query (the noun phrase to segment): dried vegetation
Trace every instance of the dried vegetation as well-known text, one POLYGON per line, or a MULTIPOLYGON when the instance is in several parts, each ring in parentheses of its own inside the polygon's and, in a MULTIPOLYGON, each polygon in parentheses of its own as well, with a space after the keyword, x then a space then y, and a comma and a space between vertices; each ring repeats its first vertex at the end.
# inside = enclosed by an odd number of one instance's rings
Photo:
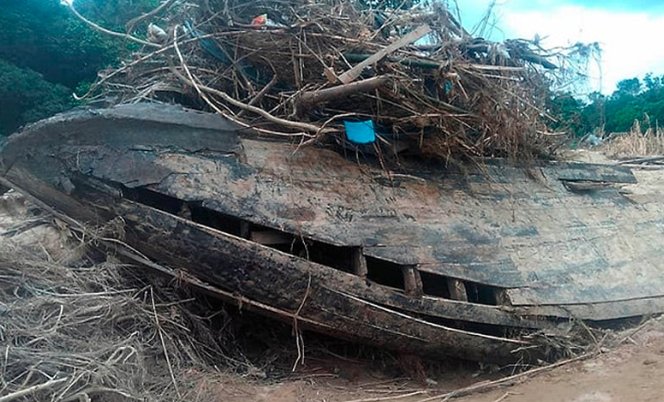
POLYGON ((664 132, 662 129, 650 127, 644 131, 637 120, 630 131, 626 133, 612 134, 599 149, 610 157, 620 159, 628 159, 633 158, 659 156, 664 155, 664 132))
MULTIPOLYGON (((217 112, 261 135, 284 137, 301 144, 344 141, 343 124, 345 120, 372 119, 376 125, 382 150, 389 152, 407 150, 415 154, 455 160, 487 156, 513 157, 520 160, 549 155, 564 142, 564 135, 548 132, 545 103, 552 81, 567 75, 577 61, 587 56, 588 48, 579 44, 567 49, 542 49, 538 43, 524 40, 509 40, 499 43, 473 36, 460 25, 446 1, 409 9, 374 10, 352 1, 330 0, 321 1, 299 0, 273 1, 208 0, 184 2, 167 1, 155 12, 132 20, 126 33, 113 33, 138 43, 143 47, 119 68, 101 72, 100 78, 83 98, 110 97, 119 103, 159 100, 217 112)), ((96 30, 109 31, 90 23, 96 30)))
POLYGON ((0 218, 3 231, 0 245, 0 400, 4 402, 45 400, 70 401, 156 401, 193 400, 197 390, 195 386, 205 373, 208 380, 222 374, 215 366, 223 368, 223 373, 233 372, 251 376, 258 372, 239 351, 228 329, 211 330, 209 316, 223 317, 223 310, 213 311, 198 299, 158 278, 133 274, 134 267, 123 264, 114 258, 94 251, 56 220, 27 205, 15 192, 0 198, 0 218))

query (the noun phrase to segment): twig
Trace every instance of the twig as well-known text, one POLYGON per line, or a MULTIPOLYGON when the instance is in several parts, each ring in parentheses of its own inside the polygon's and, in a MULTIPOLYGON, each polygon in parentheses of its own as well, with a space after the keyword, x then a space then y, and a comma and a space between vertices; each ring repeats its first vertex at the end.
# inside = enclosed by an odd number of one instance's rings
MULTIPOLYGON (((141 57, 117 69, 106 75, 99 80, 95 82, 85 94, 81 96, 74 94, 74 98, 77 100, 81 100, 88 97, 105 82, 117 75, 126 71, 156 56, 164 53, 174 48, 174 44, 166 46, 141 57)), ((180 44, 186 44, 198 41, 205 38, 211 37, 214 35, 205 35, 198 37, 192 38, 184 41, 180 44)))
POLYGON ((418 402, 428 402, 438 400, 447 401, 453 398, 464 396, 474 393, 483 392, 505 385, 511 384, 518 380, 552 370, 559 367, 590 358, 597 355, 597 353, 588 353, 576 357, 541 367, 533 369, 514 375, 506 377, 493 381, 484 381, 457 390, 434 396, 417 401, 418 402))
MULTIPOLYGON (((218 96, 228 103, 234 106, 261 116, 267 120, 282 126, 305 131, 311 133, 321 133, 338 132, 334 129, 327 129, 323 130, 318 126, 307 123, 288 120, 274 116, 262 109, 251 105, 246 104, 236 99, 224 92, 201 84, 196 84, 193 77, 186 66, 184 59, 178 47, 175 46, 176 52, 180 61, 189 78, 178 75, 179 78, 189 85, 194 86, 199 93, 206 92, 218 96)), ((230 117, 225 113, 220 111, 218 107, 214 107, 215 110, 226 117, 230 117)), ((180 26, 175 26, 175 40, 177 44, 177 31, 180 26)), ((238 124, 240 120, 234 119, 238 124)), ((299 133, 297 136, 304 135, 299 133)), ((242 125, 248 126, 246 123, 242 125)))
MULTIPOLYGON (((277 75, 275 74, 269 83, 262 88, 250 101, 247 106, 253 106, 257 104, 272 88, 276 83, 277 81, 277 75)), ((241 117, 242 117, 247 110, 243 110, 236 116, 241 117)))
MULTIPOLYGON (((181 65, 188 77, 185 77, 173 68, 171 70, 181 81, 193 86, 201 98, 216 112, 233 122, 245 128, 251 128, 262 133, 287 137, 295 137, 304 136, 307 134, 301 133, 284 133, 253 127, 236 118, 230 110, 224 105, 228 111, 228 113, 223 111, 213 102, 207 96, 202 90, 211 89, 198 83, 187 65, 179 48, 177 34, 178 26, 176 26, 174 30, 174 41, 173 45, 181 65)), ((220 91, 216 91, 232 99, 230 96, 220 91)))
POLYGON ((146 46, 153 47, 162 47, 160 45, 153 43, 140 39, 128 34, 112 31, 102 27, 99 25, 87 19, 78 12, 74 7, 73 2, 67 4, 67 6, 73 14, 87 25, 93 29, 99 32, 109 35, 129 40, 146 46))
POLYGON ((501 402, 508 398, 513 393, 507 392, 506 393, 494 401, 495 402, 501 402))
POLYGON ((164 354, 174 388, 178 398, 182 399, 172 367, 167 349, 163 336, 163 331, 160 325, 155 303, 154 298, 154 293, 152 289, 150 289, 150 293, 151 301, 152 306, 154 315, 155 323, 160 340, 164 353, 164 354))
MULTIPOLYGON (((230 104, 237 107, 259 115, 263 117, 267 120, 285 127, 301 130, 311 133, 318 133, 316 132, 327 133, 338 132, 338 129, 331 129, 321 130, 318 126, 311 124, 302 122, 298 122, 273 116, 264 110, 254 106, 250 106, 235 99, 226 93, 213 88, 208 87, 204 85, 199 85, 200 89, 211 94, 217 95, 230 104)), ((188 80, 187 83, 193 86, 193 82, 188 80)))
POLYGON ((622 344, 642 330, 652 322, 653 321, 649 319, 644 322, 637 327, 631 330, 625 335, 624 335, 618 340, 617 345, 621 345, 622 344))
POLYGON ((396 400, 415 396, 430 393, 426 390, 422 390, 420 391, 416 391, 404 394, 382 397, 378 397, 352 400, 344 402, 376 402, 396 400))
POLYGON ((131 33, 136 25, 143 20, 149 18, 158 14, 162 11, 171 6, 176 0, 166 0, 161 4, 157 7, 149 12, 136 17, 125 24, 125 28, 127 33, 131 33))
POLYGON ((0 397, 0 402, 7 402, 30 395, 34 393, 42 391, 51 388, 56 385, 60 384, 69 380, 67 376, 66 378, 54 379, 41 384, 34 385, 30 387, 23 389, 7 395, 0 397))
POLYGON ((117 389, 102 387, 94 387, 94 386, 85 389, 79 392, 75 395, 64 400, 61 402, 69 402, 79 400, 80 402, 82 396, 88 396, 91 394, 113 393, 119 395, 126 399, 130 399, 140 401, 144 401, 144 398, 135 396, 123 391, 117 389))
POLYGON ((300 363, 304 364, 304 344, 303 340, 298 324, 298 319, 301 312, 305 304, 310 292, 312 278, 310 273, 308 280, 307 287, 303 298, 296 312, 293 317, 293 330, 295 334, 296 340, 296 344, 298 355, 296 360, 293 366, 292 371, 296 371, 295 370, 299 362, 300 363))

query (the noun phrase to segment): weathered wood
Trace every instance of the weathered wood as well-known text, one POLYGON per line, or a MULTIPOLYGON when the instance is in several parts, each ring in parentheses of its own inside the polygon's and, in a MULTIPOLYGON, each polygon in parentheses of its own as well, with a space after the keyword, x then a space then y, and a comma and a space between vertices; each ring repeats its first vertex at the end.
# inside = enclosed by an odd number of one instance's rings
POLYGON ((301 315, 314 321, 336 323, 337 330, 365 341, 384 344, 396 349, 422 352, 424 350, 440 354, 457 355, 451 348, 459 350, 474 349, 466 358, 488 353, 503 360, 509 357, 510 344, 517 347, 521 342, 463 331, 437 325, 384 308, 358 297, 346 298, 344 302, 324 290, 331 285, 343 290, 353 278, 274 250, 248 242, 147 207, 127 201, 119 201, 109 208, 109 212, 125 217, 128 236, 127 241, 146 255, 173 266, 186 266, 191 274, 223 289, 235 283, 252 282, 254 287, 240 286, 244 296, 284 310, 297 311, 299 298, 282 296, 303 294, 311 277, 310 286, 318 296, 306 303, 301 315), (392 339, 380 334, 392 333, 392 339), (281 289, 281 293, 274 293, 273 289, 281 289), (502 353, 499 345, 504 342, 502 353))
POLYGON ((358 247, 354 247, 352 250, 352 262, 353 272, 360 277, 366 279, 368 273, 368 269, 365 255, 364 254, 362 248, 358 247))
POLYGON ((558 179, 568 181, 577 181, 621 183, 629 183, 633 184, 637 182, 631 170, 627 167, 612 165, 602 165, 583 163, 558 163, 553 166, 553 173, 558 179))
POLYGON ((421 297, 423 294, 423 287, 421 278, 419 272, 416 267, 412 266, 402 266, 402 272, 404 279, 404 288, 406 295, 417 297, 421 297))
POLYGON ((652 163, 657 162, 664 162, 664 156, 651 156, 647 157, 641 157, 622 160, 618 162, 619 165, 636 164, 652 163))
POLYGON ((423 161, 402 160, 400 169, 418 180, 381 181, 383 169, 358 165, 329 150, 304 148, 295 153, 289 144, 240 138, 235 131, 213 119, 176 110, 137 113, 130 108, 123 111, 78 112, 34 125, 22 134, 11 138, 0 154, 0 183, 11 183, 82 222, 101 225, 120 214, 130 227, 128 242, 161 263, 190 273, 231 294, 236 292, 257 303, 291 313, 301 304, 310 273, 314 289, 302 312, 309 321, 339 320, 339 332, 371 341, 414 347, 448 352, 451 347, 470 348, 490 349, 483 334, 429 325, 441 320, 522 328, 542 328, 553 331, 561 318, 603 320, 664 312, 664 225, 662 196, 642 190, 628 167, 564 163, 537 164, 537 179, 519 169, 492 160, 482 171, 452 172, 423 161), (265 227, 275 231, 280 239, 297 238, 338 251, 344 267, 323 266, 246 240, 251 227, 265 227), (404 276, 402 292, 367 280, 366 256, 398 265, 404 276), (565 183, 603 185, 626 184, 640 196, 628 199, 616 191, 569 192, 565 183), (495 295, 499 305, 464 302, 464 281, 495 295), (194 222, 197 207, 219 215, 218 222, 232 226, 235 236, 215 230, 213 222, 194 222), (189 213, 181 213, 184 206, 193 206, 189 213), (142 204, 120 199, 141 199, 142 204), (370 320, 362 314, 376 314, 370 320))
POLYGON ((365 60, 356 65, 344 73, 339 77, 339 81, 344 84, 347 84, 357 79, 366 67, 376 63, 388 55, 414 42, 430 33, 432 28, 425 24, 418 27, 401 38, 384 48, 383 48, 365 60))
POLYGON ((268 231, 251 231, 249 238, 250 240, 263 245, 268 245, 289 244, 293 242, 292 236, 287 235, 283 232, 266 230, 268 231))
MULTIPOLYGON (((419 315, 424 314, 447 319, 460 319, 472 322, 479 322, 497 325, 508 325, 525 328, 540 328, 555 329, 555 326, 550 325, 545 321, 517 317, 492 306, 477 305, 427 297, 415 299, 390 290, 375 286, 368 287, 361 278, 355 279, 348 276, 342 290, 331 288, 326 280, 324 287, 333 293, 346 297, 352 293, 363 299, 386 306, 390 306, 401 310, 410 311, 419 315)), ((51 209, 48 205, 31 195, 31 191, 12 185, 27 196, 31 201, 47 210, 57 211, 51 209)), ((114 192, 97 194, 95 205, 109 205, 113 204, 112 200, 104 197, 113 196, 114 192)), ((71 205, 59 204, 63 209, 72 216, 83 210, 72 200, 71 205)), ((62 220, 68 221, 68 215, 58 215, 62 220)), ((97 215, 95 221, 103 223, 105 219, 100 220, 101 216, 97 215)), ((182 266, 187 263, 183 259, 175 266, 182 266)), ((75 226, 80 224, 75 220, 69 220, 71 224, 75 226)), ((0 178, 0 183, 10 184, 4 178, 0 178)), ((171 248, 166 249, 177 255, 177 251, 171 248)), ((242 300, 248 300, 245 295, 241 295, 242 300)), ((332 287, 336 280, 330 280, 332 287)), ((196 269, 188 269, 191 274, 196 269)), ((136 214, 131 214, 130 216, 141 217, 136 214)), ((233 295, 238 298, 238 293, 233 295)), ((172 234, 177 236, 177 232, 172 234)))
POLYGON ((363 80, 320 90, 303 92, 298 99, 297 108, 300 112, 322 103, 337 99, 341 99, 348 96, 358 93, 373 91, 388 84, 391 78, 384 76, 379 76, 363 80))
POLYGON ((561 317, 566 317, 583 320, 596 321, 616 320, 627 317, 648 316, 659 314, 664 310, 664 298, 659 297, 620 301, 601 303, 577 304, 559 306, 561 305, 537 306, 517 306, 511 309, 514 313, 522 316, 561 317))
POLYGON ((597 191, 615 188, 614 184, 610 183, 600 182, 595 182, 573 181, 563 181, 564 184, 570 191, 581 192, 597 191))
POLYGON ((460 280, 452 278, 447 278, 447 284, 448 290, 452 299, 455 300, 467 302, 468 298, 466 286, 464 282, 460 280))

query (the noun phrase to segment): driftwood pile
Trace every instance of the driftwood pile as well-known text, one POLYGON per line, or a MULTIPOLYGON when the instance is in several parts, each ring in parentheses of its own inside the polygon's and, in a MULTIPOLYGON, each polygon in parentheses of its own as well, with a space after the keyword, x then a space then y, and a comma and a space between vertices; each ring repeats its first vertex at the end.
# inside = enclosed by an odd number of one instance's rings
MULTIPOLYGON (((474 37, 462 27, 443 1, 431 6, 407 9, 373 9, 353 1, 333 0, 316 1, 306 0, 206 0, 183 2, 167 0, 155 11, 132 20, 127 27, 127 33, 107 32, 139 43, 143 47, 119 68, 102 72, 85 98, 110 97, 121 103, 155 100, 175 102, 191 107, 218 112, 245 127, 254 129, 261 135, 287 137, 302 144, 326 141, 346 142, 344 122, 372 120, 380 148, 457 160, 483 156, 506 156, 521 160, 550 154, 561 142, 560 136, 547 131, 546 102, 550 83, 548 72, 557 70, 545 51, 533 43, 521 39, 496 43, 474 37)), ((94 29, 104 29, 88 21, 94 29)))

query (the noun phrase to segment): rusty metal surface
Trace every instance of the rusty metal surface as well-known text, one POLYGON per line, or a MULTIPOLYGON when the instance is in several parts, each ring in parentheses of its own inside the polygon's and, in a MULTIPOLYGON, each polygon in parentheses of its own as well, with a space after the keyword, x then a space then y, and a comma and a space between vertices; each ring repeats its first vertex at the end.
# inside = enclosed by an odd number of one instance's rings
MULTIPOLYGON (((664 200, 658 197, 627 198, 620 190, 623 185, 639 186, 629 167, 555 162, 517 169, 492 161, 485 168, 454 173, 433 163, 401 161, 401 172, 388 177, 383 170, 348 159, 330 149, 296 148, 290 144, 250 139, 219 117, 167 108, 143 105, 92 112, 79 112, 43 122, 10 139, 0 155, 1 177, 60 211, 98 225, 120 214, 126 219, 132 244, 148 256, 205 277, 215 286, 288 311, 297 310, 308 282, 316 290, 302 316, 314 322, 337 320, 342 333, 369 341, 451 353, 471 349, 504 357, 520 343, 473 325, 556 330, 556 322, 537 317, 578 317, 595 321, 664 312, 664 217, 664 200), (125 199, 138 190, 168 196, 180 207, 194 206, 240 219, 250 225, 340 248, 355 248, 367 258, 405 268, 416 291, 374 282, 370 268, 368 278, 351 273, 352 269, 326 266, 189 221, 188 215, 164 207, 162 211, 125 199), (600 183, 571 192, 566 183, 600 183), (492 291, 492 302, 471 294, 492 291), (453 327, 439 322, 453 320, 453 327)), ((281 236, 268 233, 253 237, 279 243, 281 236)))

